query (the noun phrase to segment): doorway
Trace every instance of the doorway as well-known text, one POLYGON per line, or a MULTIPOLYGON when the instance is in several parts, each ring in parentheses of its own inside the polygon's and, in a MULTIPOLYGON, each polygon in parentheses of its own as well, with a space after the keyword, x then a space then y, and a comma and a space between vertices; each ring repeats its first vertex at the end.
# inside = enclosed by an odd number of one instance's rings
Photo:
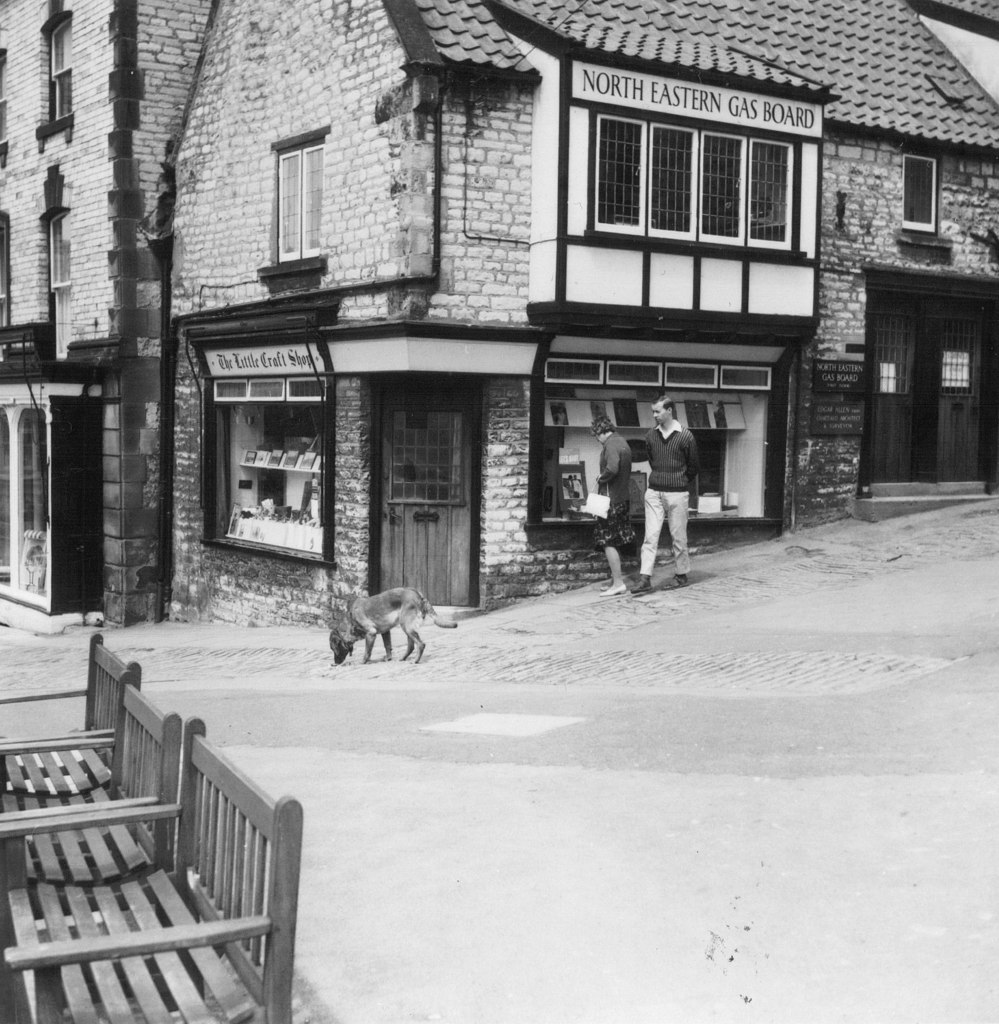
POLYGON ((379 590, 406 585, 420 590, 436 606, 473 606, 478 604, 479 473, 479 424, 482 394, 476 384, 407 381, 399 387, 385 387, 381 404, 378 522, 379 546, 379 590))
POLYGON ((871 413, 870 422, 870 483, 922 483, 975 482, 983 480, 980 419, 983 382, 982 354, 985 314, 982 304, 899 296, 896 300, 880 302, 869 315, 868 347, 871 413))

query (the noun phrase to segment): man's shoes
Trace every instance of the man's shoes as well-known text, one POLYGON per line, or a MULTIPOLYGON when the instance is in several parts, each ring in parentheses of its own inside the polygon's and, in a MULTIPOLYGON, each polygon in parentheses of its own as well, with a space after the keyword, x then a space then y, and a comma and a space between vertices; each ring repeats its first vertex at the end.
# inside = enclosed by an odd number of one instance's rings
POLYGON ((651 593, 653 590, 650 577, 645 575, 641 575, 638 584, 631 589, 631 593, 634 595, 639 595, 651 593))
POLYGON ((628 592, 627 586, 623 582, 606 590, 602 591, 601 596, 604 597, 614 597, 622 595, 628 592))

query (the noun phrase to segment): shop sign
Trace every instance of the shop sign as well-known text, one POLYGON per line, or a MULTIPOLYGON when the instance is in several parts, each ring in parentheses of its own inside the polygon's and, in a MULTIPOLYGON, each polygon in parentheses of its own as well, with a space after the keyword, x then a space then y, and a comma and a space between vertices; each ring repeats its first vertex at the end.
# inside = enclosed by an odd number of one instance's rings
POLYGON ((864 410, 864 402, 856 400, 815 399, 811 407, 811 435, 859 435, 863 433, 864 410))
POLYGON ((311 373, 322 366, 321 360, 309 351, 306 344, 284 344, 282 345, 245 347, 226 349, 207 349, 204 354, 210 375, 216 377, 266 376, 311 373))
POLYGON ((864 363, 842 360, 816 360, 813 365, 813 391, 863 393, 865 389, 864 363))
POLYGON ((608 103, 645 111, 668 112, 681 116, 752 128, 767 129, 819 138, 822 130, 822 109, 820 105, 648 74, 628 69, 612 68, 578 62, 573 65, 573 97, 579 100, 608 103))

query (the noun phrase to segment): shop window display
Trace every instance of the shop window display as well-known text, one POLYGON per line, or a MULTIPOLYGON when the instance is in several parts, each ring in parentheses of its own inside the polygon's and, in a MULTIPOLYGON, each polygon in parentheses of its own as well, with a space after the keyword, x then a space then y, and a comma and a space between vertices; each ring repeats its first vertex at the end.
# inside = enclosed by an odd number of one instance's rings
POLYGON ((218 406, 218 534, 235 541, 288 549, 316 556, 323 554, 322 497, 323 452, 322 447, 322 405, 260 402, 218 406))
MULTIPOLYGON (((643 498, 649 471, 642 438, 653 425, 651 406, 663 388, 574 385, 548 382, 545 393, 544 476, 542 495, 542 517, 546 520, 570 520, 578 518, 586 495, 583 485, 595 491, 601 446, 590 432, 591 422, 599 415, 607 415, 633 450, 631 513, 636 520, 643 516, 643 498), (566 475, 582 477, 578 492, 565 486, 566 475)), ((769 397, 768 393, 715 388, 694 390, 674 385, 669 391, 676 403, 678 421, 692 431, 698 443, 701 470, 690 505, 702 516, 753 517, 763 516, 767 413, 769 397)), ((692 364, 691 376, 718 381, 718 367, 692 364)), ((683 376, 675 364, 668 364, 671 378, 683 376)))

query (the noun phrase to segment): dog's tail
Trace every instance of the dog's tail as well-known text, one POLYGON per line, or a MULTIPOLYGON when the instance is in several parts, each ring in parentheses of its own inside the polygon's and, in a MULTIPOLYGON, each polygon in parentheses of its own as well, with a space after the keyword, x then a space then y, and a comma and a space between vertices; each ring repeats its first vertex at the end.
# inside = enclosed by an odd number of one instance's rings
POLYGON ((429 618, 437 626, 443 628, 457 628, 458 623, 451 619, 440 617, 431 602, 420 592, 421 606, 421 613, 425 618, 429 618))

